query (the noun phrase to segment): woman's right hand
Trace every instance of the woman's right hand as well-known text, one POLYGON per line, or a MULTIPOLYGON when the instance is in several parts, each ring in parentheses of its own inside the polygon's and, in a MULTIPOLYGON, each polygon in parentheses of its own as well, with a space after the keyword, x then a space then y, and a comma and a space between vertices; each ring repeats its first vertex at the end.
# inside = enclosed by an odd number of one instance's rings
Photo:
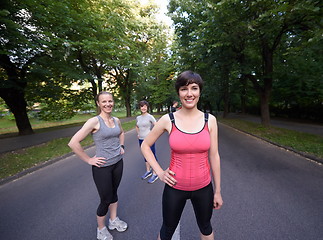
POLYGON ((97 157, 95 156, 93 157, 88 160, 88 164, 98 167, 99 167, 106 162, 104 157, 97 157))
POLYGON ((172 186, 176 185, 177 180, 176 182, 176 179, 172 176, 175 176, 175 173, 170 170, 169 169, 168 167, 166 170, 161 173, 163 174, 160 174, 159 179, 163 182, 167 184, 171 187, 174 187, 172 186))

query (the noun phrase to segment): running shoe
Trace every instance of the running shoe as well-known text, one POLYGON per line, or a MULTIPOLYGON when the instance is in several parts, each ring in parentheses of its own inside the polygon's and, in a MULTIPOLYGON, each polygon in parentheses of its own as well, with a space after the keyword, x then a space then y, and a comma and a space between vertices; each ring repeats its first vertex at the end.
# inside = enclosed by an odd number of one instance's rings
POLYGON ((141 177, 143 181, 145 179, 152 175, 152 171, 148 171, 141 177))
POLYGON ((97 231, 97 239, 100 240, 113 240, 113 237, 107 229, 105 226, 104 228, 100 230, 98 228, 97 231))
POLYGON ((148 181, 148 183, 153 183, 159 178, 158 175, 154 174, 152 176, 148 181))
POLYGON ((127 223, 121 220, 118 217, 112 221, 113 220, 109 219, 109 224, 108 228, 111 230, 117 229, 117 231, 122 232, 126 230, 127 228, 127 223))

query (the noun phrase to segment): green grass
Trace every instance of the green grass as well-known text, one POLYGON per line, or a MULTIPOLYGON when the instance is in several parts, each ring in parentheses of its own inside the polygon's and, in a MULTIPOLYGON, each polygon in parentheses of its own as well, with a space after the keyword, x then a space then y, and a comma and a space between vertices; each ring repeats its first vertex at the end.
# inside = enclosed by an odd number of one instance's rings
MULTIPOLYGON (((95 116, 96 114, 94 113, 92 114, 78 114, 74 116, 70 119, 58 121, 45 121, 34 119, 30 119, 30 122, 34 131, 37 132, 42 132, 47 131, 51 129, 64 128, 71 127, 83 124, 83 123, 91 117, 95 116)), ((16 124, 14 120, 9 120, 4 118, 0 118, 0 138, 2 137, 6 137, 10 136, 17 135, 18 129, 17 130, 16 124)), ((124 118, 125 116, 125 112, 114 112, 113 115, 119 118, 124 118)))
POLYGON ((293 149, 293 150, 303 152, 317 157, 323 159, 323 137, 321 136, 284 129, 272 126, 268 128, 264 127, 260 124, 254 123, 247 121, 236 119, 228 119, 218 118, 219 122, 220 122, 235 128, 251 134, 262 138, 277 144, 293 149))
MULTIPOLYGON (((68 153, 71 151, 67 144, 71 138, 59 138, 46 143, 24 149, 11 152, 0 155, 0 179, 3 178, 14 175, 24 170, 34 166, 42 162, 46 162, 48 160, 59 157, 68 153)), ((92 144, 92 140, 91 136, 89 136, 82 141, 82 146, 87 146, 92 144)))
MULTIPOLYGON (((43 144, 28 148, 7 153, 0 155, 0 179, 10 176, 14 175, 24 170, 51 159, 56 158, 71 152, 71 149, 67 145, 71 137, 66 137, 53 140, 43 144)), ((136 119, 131 121, 122 123, 122 126, 125 132, 134 128, 136 123, 136 119)), ((92 137, 90 135, 81 142, 83 147, 92 145, 93 143, 92 137)))
MULTIPOLYGON (((95 115, 87 114, 79 114, 67 120, 55 121, 43 121, 35 119, 30 119, 30 122, 34 131, 37 132, 41 132, 49 130, 52 128, 63 128, 70 127, 82 124, 83 123, 88 119, 95 115)), ((11 120, 3 119, 4 118, 0 119, 0 133, 3 137, 7 137, 13 135, 17 135, 18 130, 16 126, 15 120, 11 120)))
MULTIPOLYGON (((266 128, 259 124, 237 119, 226 119, 218 118, 219 122, 226 124, 235 128, 278 144, 289 147, 293 149, 313 155, 319 158, 323 158, 323 137, 274 127, 266 128)), ((37 146, 36 146, 0 155, 0 179, 14 175, 24 170, 53 158, 59 157, 71 152, 71 151, 67 144, 71 137, 57 139, 37 146)), ((64 121, 65 125, 60 122, 55 127, 55 122, 49 123, 42 123, 43 129, 38 125, 38 131, 48 131, 48 128, 58 128, 70 126, 74 124, 79 125, 83 124, 90 116, 86 115, 84 116, 78 116, 71 121, 64 121)), ((135 127, 136 121, 132 119, 132 121, 122 123, 125 132, 135 127)), ((93 144, 91 136, 89 136, 82 142, 82 146, 89 146, 93 144)), ((160 117, 155 115, 156 119, 160 117)), ((120 115, 118 117, 123 118, 120 115)), ((2 122, 0 121, 2 127, 2 122)))

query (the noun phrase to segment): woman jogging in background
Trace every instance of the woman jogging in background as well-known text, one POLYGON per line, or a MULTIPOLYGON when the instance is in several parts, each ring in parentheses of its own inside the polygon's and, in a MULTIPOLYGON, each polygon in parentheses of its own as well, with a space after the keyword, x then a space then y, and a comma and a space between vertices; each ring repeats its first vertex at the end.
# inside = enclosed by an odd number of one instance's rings
POLYGON ((79 157, 85 162, 92 165, 92 172, 94 181, 100 197, 100 203, 97 209, 97 222, 98 226, 97 231, 97 240, 112 240, 113 237, 106 227, 106 216, 109 209, 110 215, 108 227, 111 230, 116 229, 120 232, 127 230, 127 224, 123 221, 119 219, 117 215, 118 199, 117 191, 122 177, 123 167, 124 141, 124 133, 119 119, 111 116, 114 105, 114 102, 112 94, 108 92, 100 92, 96 97, 96 101, 99 111, 99 115, 89 119, 83 126, 71 139, 68 145, 74 152, 79 157), (96 155, 92 157, 88 156, 83 149, 80 143, 91 132, 96 148, 96 155))
POLYGON ((165 182, 162 200, 162 205, 163 223, 158 238, 162 240, 171 240, 173 234, 180 220, 187 199, 191 200, 202 240, 214 240, 214 234, 211 224, 211 220, 213 209, 220 209, 223 203, 221 194, 220 177, 220 158, 218 150, 218 130, 216 118, 213 115, 201 112, 197 107, 203 85, 200 75, 191 71, 185 71, 179 75, 175 83, 175 87, 181 102, 182 108, 174 113, 170 113, 165 115, 160 119, 142 144, 141 148, 144 156, 155 171, 161 181, 165 182), (166 130, 169 134, 169 142, 171 150, 171 156, 169 168, 163 170, 157 161, 150 148, 166 130), (212 183, 213 177, 214 189, 212 183))
MULTIPOLYGON (((149 103, 144 100, 139 102, 140 112, 141 110, 141 115, 136 117, 136 130, 138 135, 139 145, 140 147, 144 139, 149 133, 155 124, 156 120, 152 115, 148 113, 149 107, 149 103)), ((151 177, 148 181, 148 183, 154 183, 158 178, 158 177, 151 167, 149 163, 144 159, 146 167, 146 171, 142 177, 141 177, 143 180, 146 179, 151 176, 151 177)), ((157 160, 155 147, 155 142, 151 147, 151 151, 152 151, 154 155, 156 160, 157 160)))

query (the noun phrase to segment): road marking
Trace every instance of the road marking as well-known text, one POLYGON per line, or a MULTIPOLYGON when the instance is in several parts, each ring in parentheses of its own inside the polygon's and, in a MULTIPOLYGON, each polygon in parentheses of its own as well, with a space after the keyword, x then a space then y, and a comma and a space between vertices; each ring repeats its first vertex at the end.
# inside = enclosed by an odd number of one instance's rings
POLYGON ((177 227, 175 231, 171 240, 180 240, 180 222, 179 222, 177 227))

